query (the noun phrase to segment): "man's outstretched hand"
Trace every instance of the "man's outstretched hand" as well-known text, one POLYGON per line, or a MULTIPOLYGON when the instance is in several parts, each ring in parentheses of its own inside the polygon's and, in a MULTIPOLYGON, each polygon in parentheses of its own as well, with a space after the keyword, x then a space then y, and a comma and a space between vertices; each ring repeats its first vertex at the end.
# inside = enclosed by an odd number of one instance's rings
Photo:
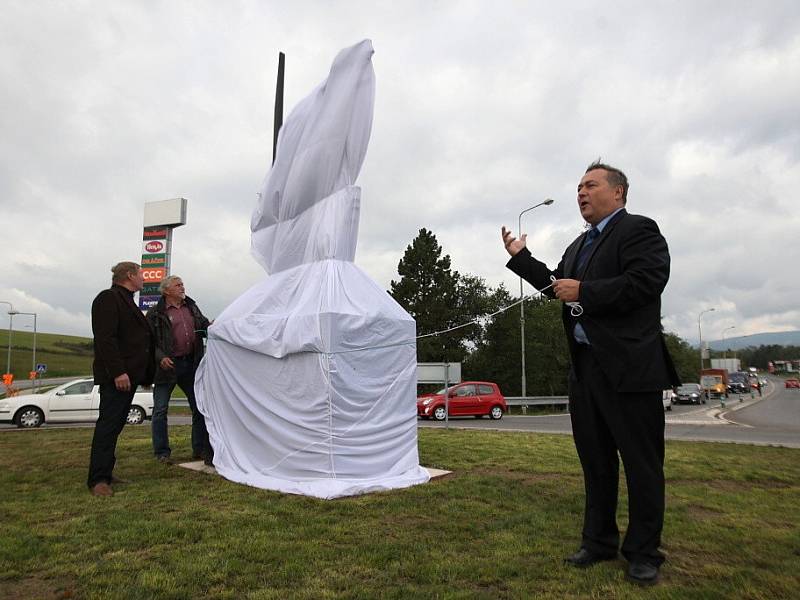
POLYGON ((503 243, 508 253, 512 256, 514 256, 526 247, 526 242, 527 234, 523 234, 519 239, 513 237, 510 230, 506 230, 505 226, 502 225, 501 232, 503 243))

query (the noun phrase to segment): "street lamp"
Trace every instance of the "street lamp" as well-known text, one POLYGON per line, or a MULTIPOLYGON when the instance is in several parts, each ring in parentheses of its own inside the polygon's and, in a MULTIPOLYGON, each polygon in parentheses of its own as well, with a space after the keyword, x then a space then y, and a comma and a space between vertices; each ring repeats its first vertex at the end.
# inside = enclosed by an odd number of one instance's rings
POLYGON ((724 349, 724 358, 727 359, 727 348, 725 345, 725 333, 730 330, 735 329, 735 326, 730 326, 722 330, 722 338, 724 349))
POLYGON ((8 315, 9 313, 9 326, 8 341, 7 362, 6 373, 10 373, 11 355, 12 339, 13 317, 14 312, 13 306, 10 302, 4 301, 0 301, 0 303, 7 304, 9 307, 8 315))
POLYGON ((700 373, 702 377, 703 363, 703 351, 702 342, 701 319, 702 315, 708 312, 716 311, 714 307, 707 309, 700 312, 698 316, 698 328, 700 351, 700 373))
MULTIPOLYGON (((521 276, 519 280, 520 286, 520 316, 521 346, 521 396, 526 398, 526 380, 525 357, 525 327, 524 304, 523 281, 521 276)), ((549 198, 520 212, 518 218, 518 236, 522 237, 521 230, 521 219, 524 214, 534 209, 544 205, 550 205, 555 201, 549 198)))
MULTIPOLYGON (((37 325, 37 313, 33 312, 26 312, 14 311, 14 314, 21 315, 28 315, 34 317, 33 332, 33 341, 32 348, 33 346, 32 357, 32 367, 31 372, 35 372, 36 368, 36 347, 37 325)), ((35 387, 36 381, 35 378, 32 383, 32 389, 35 393, 36 385, 35 387)))

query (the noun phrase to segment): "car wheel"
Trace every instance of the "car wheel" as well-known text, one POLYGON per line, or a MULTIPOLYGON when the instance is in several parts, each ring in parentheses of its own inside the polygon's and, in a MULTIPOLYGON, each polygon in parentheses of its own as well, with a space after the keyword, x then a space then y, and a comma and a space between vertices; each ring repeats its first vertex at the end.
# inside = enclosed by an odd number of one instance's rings
POLYGON ((499 406, 493 406, 491 409, 490 413, 490 417, 495 420, 497 420, 501 419, 503 415, 503 411, 501 407, 499 406))
POLYGON ((43 413, 39 408, 32 406, 26 406, 19 410, 16 416, 16 423, 19 428, 35 428, 41 426, 44 421, 44 417, 43 413))
POLYGON ((441 421, 445 420, 446 416, 446 410, 444 406, 439 406, 435 408, 433 412, 433 416, 436 420, 441 421))
POLYGON ((131 406, 126 419, 126 423, 130 425, 137 425, 143 423, 145 419, 145 410, 138 406, 131 406))

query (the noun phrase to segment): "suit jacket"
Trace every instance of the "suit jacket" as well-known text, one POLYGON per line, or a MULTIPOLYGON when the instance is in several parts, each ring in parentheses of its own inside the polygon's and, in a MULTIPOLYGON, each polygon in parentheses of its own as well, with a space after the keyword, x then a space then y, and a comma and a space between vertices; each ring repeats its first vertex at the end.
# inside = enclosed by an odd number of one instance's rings
POLYGON ((151 329, 145 317, 133 301, 133 294, 123 286, 112 285, 111 288, 101 291, 93 302, 91 311, 94 348, 93 377, 96 384, 110 383, 119 375, 127 373, 133 385, 146 385, 152 383, 154 366, 153 359, 153 338, 151 329))
MULTIPOLYGON (((580 322, 590 342, 590 348, 611 384, 620 392, 637 392, 662 390, 680 383, 662 335, 660 316, 661 304, 660 297, 669 278, 670 260, 667 244, 654 221, 643 216, 629 214, 624 208, 614 216, 595 240, 581 269, 577 269, 577 258, 586 234, 580 236, 569 245, 555 270, 551 271, 545 264, 533 258, 528 250, 524 249, 509 260, 507 267, 540 290, 551 285, 551 275, 558 279, 573 278, 581 281, 579 299, 584 313, 574 318, 568 305, 564 305, 562 315, 573 364, 579 347, 572 334, 576 323, 580 322)), ((554 298, 551 287, 542 292, 554 298)))

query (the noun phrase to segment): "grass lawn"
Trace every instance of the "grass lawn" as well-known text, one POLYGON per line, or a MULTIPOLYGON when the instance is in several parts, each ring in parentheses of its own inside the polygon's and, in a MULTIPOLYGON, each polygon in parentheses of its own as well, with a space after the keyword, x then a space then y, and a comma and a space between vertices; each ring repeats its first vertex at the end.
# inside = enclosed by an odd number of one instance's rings
MULTIPOLYGON (((149 426, 127 427, 120 440, 116 474, 134 482, 119 486, 113 498, 92 498, 84 485, 92 430, 87 428, 0 432, 0 453, 4 462, 0 475, 0 599, 9 598, 164 598, 299 599, 340 598, 796 598, 800 585, 800 450, 727 444, 667 442, 667 513, 663 547, 668 556, 658 587, 642 590, 623 581, 624 563, 618 560, 581 571, 563 566, 562 557, 577 549, 583 506, 582 477, 569 436, 473 431, 420 429, 420 452, 423 465, 453 470, 455 474, 414 488, 332 501, 278 494, 231 483, 217 477, 160 464, 151 459, 149 426)), ((189 426, 171 427, 173 458, 189 459, 189 426)), ((619 521, 624 529, 626 499, 622 494, 619 521)))

